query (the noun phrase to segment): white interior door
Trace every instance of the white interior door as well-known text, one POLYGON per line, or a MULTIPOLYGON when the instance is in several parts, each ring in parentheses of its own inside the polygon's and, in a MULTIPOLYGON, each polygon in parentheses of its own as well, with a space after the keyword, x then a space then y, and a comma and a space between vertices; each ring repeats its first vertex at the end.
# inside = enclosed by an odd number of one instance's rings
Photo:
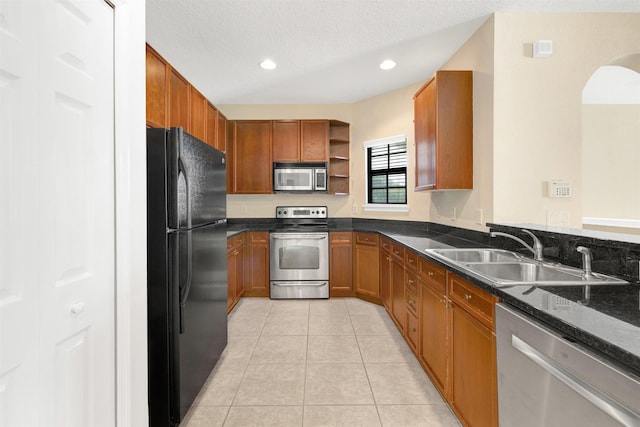
POLYGON ((115 424, 115 353, 114 170, 113 9, 102 0, 0 0, 0 195, 0 349, 0 426, 109 426, 115 424))

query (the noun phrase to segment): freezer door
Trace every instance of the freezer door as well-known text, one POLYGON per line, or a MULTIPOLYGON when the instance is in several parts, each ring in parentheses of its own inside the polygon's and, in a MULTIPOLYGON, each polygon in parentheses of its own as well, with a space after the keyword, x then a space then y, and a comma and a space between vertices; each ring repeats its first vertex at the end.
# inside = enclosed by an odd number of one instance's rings
POLYGON ((224 153, 191 136, 181 128, 171 128, 168 135, 168 198, 169 228, 174 229, 189 229, 226 218, 226 169, 224 153))
POLYGON ((226 223, 219 223, 184 231, 174 232, 177 249, 177 285, 178 305, 179 327, 174 336, 179 349, 174 365, 178 377, 173 384, 179 385, 180 419, 183 418, 218 360, 227 343, 227 273, 226 250, 226 223))

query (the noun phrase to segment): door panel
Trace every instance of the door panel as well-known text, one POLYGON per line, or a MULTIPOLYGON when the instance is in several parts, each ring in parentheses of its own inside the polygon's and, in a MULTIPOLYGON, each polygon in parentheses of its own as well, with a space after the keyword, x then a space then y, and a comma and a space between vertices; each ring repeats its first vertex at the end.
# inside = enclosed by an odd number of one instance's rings
POLYGON ((38 179, 23 163, 37 159, 37 129, 32 124, 33 116, 32 112, 38 101, 36 89, 37 79, 37 59, 36 4, 31 2, 5 2, 0 2, 0 87, 0 144, 2 151, 0 158, 0 238, 0 426, 27 425, 39 425, 38 412, 33 410, 33 397, 38 388, 38 360, 33 350, 37 348, 39 299, 38 294, 38 271, 33 266, 33 249, 38 243, 37 234, 23 232, 32 225, 29 213, 38 212, 37 198, 27 196, 37 191, 38 179))
POLYGON ((0 211, 0 227, 12 227, 3 231, 1 264, 0 315, 0 425, 30 425, 103 426, 115 424, 114 261, 114 180, 113 9, 101 0, 56 2, 43 0, 38 2, 1 2, 0 97, 3 156, 0 160, 3 205, 0 211))

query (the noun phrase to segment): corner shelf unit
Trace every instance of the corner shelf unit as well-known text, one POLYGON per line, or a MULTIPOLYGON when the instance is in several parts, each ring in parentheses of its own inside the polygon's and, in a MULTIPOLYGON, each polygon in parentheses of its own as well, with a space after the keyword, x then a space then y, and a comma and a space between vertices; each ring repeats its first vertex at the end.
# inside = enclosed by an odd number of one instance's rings
POLYGON ((349 146, 350 124, 336 120, 330 120, 329 137, 329 164, 328 181, 329 185, 328 190, 329 194, 340 195, 349 195, 349 157, 350 153, 349 146))

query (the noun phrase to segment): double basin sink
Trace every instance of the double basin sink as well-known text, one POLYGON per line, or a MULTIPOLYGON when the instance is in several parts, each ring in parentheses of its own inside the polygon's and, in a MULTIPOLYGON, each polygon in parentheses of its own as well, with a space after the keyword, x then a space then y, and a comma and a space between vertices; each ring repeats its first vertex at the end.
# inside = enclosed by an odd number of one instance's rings
POLYGON ((507 250, 487 248, 476 248, 455 249, 425 249, 425 252, 445 262, 454 264, 470 273, 489 281, 493 286, 502 287, 521 285, 538 286, 565 286, 588 285, 614 285, 629 284, 626 281, 598 273, 585 274, 583 270, 559 264, 531 259, 507 250))

